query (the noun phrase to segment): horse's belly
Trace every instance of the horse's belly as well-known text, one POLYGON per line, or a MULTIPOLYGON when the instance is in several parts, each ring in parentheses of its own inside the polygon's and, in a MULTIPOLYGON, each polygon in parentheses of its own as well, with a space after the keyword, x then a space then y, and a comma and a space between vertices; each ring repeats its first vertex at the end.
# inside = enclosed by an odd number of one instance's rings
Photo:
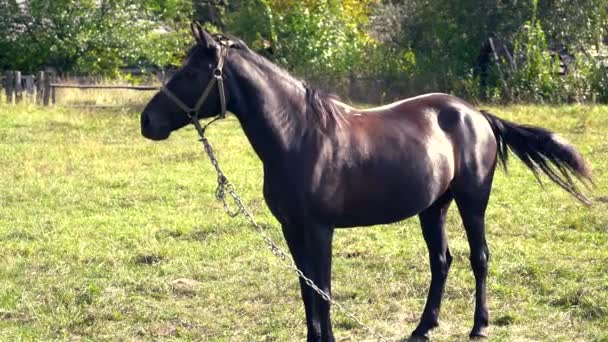
POLYGON ((372 225, 390 223, 402 220, 415 215, 428 207, 434 200, 435 195, 424 191, 414 191, 410 193, 407 188, 399 188, 397 184, 395 187, 380 189, 369 190, 366 194, 355 198, 351 198, 344 202, 339 211, 335 213, 334 224, 338 227, 368 226, 372 225))
POLYGON ((335 226, 340 227, 366 226, 396 222, 415 215, 426 209, 446 191, 449 181, 446 176, 432 172, 415 172, 398 176, 387 174, 382 177, 365 177, 366 181, 358 184, 344 184, 343 188, 336 192, 332 200, 334 205, 325 206, 333 210, 330 215, 335 226))
POLYGON ((366 212, 347 212, 339 216, 334 220, 333 225, 338 228, 345 228, 356 227, 371 226, 381 224, 387 224, 400 221, 416 215, 420 210, 411 209, 409 210, 403 208, 395 209, 391 209, 381 208, 376 211, 366 212))
POLYGON ((341 164, 334 169, 320 168, 325 171, 319 179, 314 200, 318 205, 319 212, 324 213, 334 226, 339 227, 365 226, 396 222, 415 215, 432 205, 447 189, 454 175, 454 160, 452 147, 448 140, 441 136, 430 137, 426 140, 399 138, 396 134, 392 140, 390 135, 368 149, 373 152, 364 154, 361 147, 351 150, 349 163, 341 164))

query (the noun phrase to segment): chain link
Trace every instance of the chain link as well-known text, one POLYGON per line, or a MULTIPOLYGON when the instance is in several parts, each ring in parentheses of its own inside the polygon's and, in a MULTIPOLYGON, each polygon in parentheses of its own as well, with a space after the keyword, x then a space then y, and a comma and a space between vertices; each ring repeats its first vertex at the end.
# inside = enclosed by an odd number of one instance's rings
POLYGON ((244 204, 242 199, 236 191, 234 186, 223 173, 215 156, 213 149, 204 134, 208 124, 202 129, 196 120, 195 126, 198 132, 205 151, 209 158, 218 176, 217 178, 216 199, 222 202, 225 211, 229 216, 233 218, 241 214, 245 215, 250 222, 262 237, 263 241, 267 244, 272 253, 277 257, 282 265, 295 273, 313 290, 326 301, 336 308, 343 314, 355 322, 373 336, 381 341, 388 341, 388 339, 363 322, 355 315, 338 302, 337 302, 327 293, 321 289, 297 267, 292 258, 286 253, 273 241, 264 228, 257 223, 254 217, 244 204), (226 194, 230 195, 237 209, 230 209, 228 202, 226 198, 226 194))

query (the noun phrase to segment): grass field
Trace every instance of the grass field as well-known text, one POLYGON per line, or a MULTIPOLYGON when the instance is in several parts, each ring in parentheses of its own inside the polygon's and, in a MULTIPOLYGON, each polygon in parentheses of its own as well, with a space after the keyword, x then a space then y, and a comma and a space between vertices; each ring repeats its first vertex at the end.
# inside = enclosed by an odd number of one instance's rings
MULTIPOLYGON (((0 105, 0 340, 142 340, 159 339, 229 341, 296 341, 305 339, 304 315, 296 277, 281 267, 243 218, 229 219, 214 198, 215 176, 191 128, 176 132, 168 142, 154 143, 140 137, 138 113, 129 111, 91 111, 0 105)), ((539 187, 531 173, 512 157, 509 175, 498 171, 487 217, 487 227, 491 256, 488 286, 492 341, 608 341, 608 107, 564 106, 517 106, 490 109, 500 116, 519 122, 540 125, 557 131, 577 145, 593 167, 597 186, 590 194, 595 203, 589 209, 546 180, 544 188, 539 187)), ((334 239, 334 296, 392 341, 406 338, 415 326, 423 306, 430 277, 427 254, 416 218, 395 224, 362 229, 338 230, 334 239)), ((266 225, 274 238, 284 245, 278 226, 266 208, 261 195, 261 166, 233 117, 210 128, 209 135, 224 169, 260 221, 266 225)), ((468 247, 460 220, 453 206, 448 220, 450 245, 454 260, 445 295, 440 327, 431 335, 434 341, 465 340, 472 325, 474 283, 468 260, 468 247)), ((338 313, 334 313, 335 334, 339 341, 366 341, 366 332, 338 313)))

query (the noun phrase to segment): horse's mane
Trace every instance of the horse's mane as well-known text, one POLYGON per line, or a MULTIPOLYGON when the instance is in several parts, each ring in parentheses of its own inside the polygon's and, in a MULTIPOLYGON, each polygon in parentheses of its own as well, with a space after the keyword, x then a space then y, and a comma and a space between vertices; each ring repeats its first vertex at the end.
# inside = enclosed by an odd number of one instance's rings
POLYGON ((336 95, 327 93, 319 89, 313 88, 306 84, 304 84, 306 91, 306 97, 305 97, 307 112, 307 117, 314 117, 318 120, 321 127, 326 128, 333 124, 338 123, 343 119, 341 109, 334 100, 340 99, 336 95))
POLYGON ((283 68, 264 57, 250 50, 251 59, 266 69, 271 71, 273 76, 280 81, 289 82, 303 87, 306 93, 302 107, 306 109, 303 112, 305 120, 324 129, 329 127, 343 119, 341 108, 333 101, 339 99, 337 95, 327 93, 322 90, 312 86, 306 82, 299 79, 293 76, 283 68), (312 119, 316 119, 314 122, 312 119))
MULTIPOLYGON (((314 87, 303 81, 293 76, 283 68, 267 59, 263 56, 250 49, 244 41, 232 35, 224 33, 216 33, 211 36, 219 43, 228 44, 225 46, 247 52, 248 58, 265 69, 271 71, 273 76, 282 81, 289 82, 303 86, 306 92, 304 102, 301 107, 305 108, 303 114, 306 120, 323 128, 327 128, 342 120, 342 109, 333 101, 339 99, 337 95, 327 93, 324 91, 314 87), (317 119, 313 122, 311 119, 317 119)), ((196 44, 188 50, 187 55, 188 57, 194 54, 200 44, 196 44)))
POLYGON ((303 113, 306 119, 315 118, 320 127, 326 128, 333 123, 338 122, 342 119, 342 112, 340 108, 334 101, 339 99, 336 95, 327 93, 293 76, 283 68, 250 49, 245 42, 238 38, 229 34, 222 33, 213 35, 216 40, 229 40, 231 43, 231 47, 246 51, 253 61, 271 71, 278 78, 290 82, 301 84, 306 91, 305 102, 303 105, 306 109, 303 113))

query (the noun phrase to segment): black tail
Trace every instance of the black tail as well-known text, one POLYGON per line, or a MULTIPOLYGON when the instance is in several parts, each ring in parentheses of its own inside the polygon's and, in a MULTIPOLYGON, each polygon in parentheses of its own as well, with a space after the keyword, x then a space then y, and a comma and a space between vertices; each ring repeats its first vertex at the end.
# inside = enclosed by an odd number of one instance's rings
POLYGON ((545 129, 537 127, 520 125, 501 119, 485 111, 480 111, 489 122, 496 138, 497 143, 498 155, 505 169, 507 165, 509 148, 532 171, 540 184, 539 170, 546 174, 550 179, 582 202, 589 205, 591 201, 581 192, 572 178, 572 174, 586 186, 592 184, 591 173, 580 153, 570 144, 553 133, 545 129))

